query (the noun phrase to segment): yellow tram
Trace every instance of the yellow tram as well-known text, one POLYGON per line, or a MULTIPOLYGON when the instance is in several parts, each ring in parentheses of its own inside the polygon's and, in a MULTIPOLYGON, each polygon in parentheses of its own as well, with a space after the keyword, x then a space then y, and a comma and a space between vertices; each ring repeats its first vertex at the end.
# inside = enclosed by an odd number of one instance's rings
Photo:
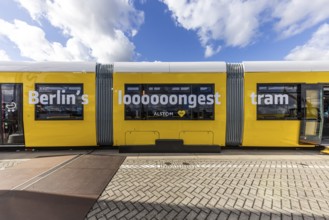
POLYGON ((48 147, 116 146, 122 151, 139 152, 219 152, 221 147, 229 146, 236 147, 308 147, 329 144, 329 61, 291 61, 261 62, 256 61, 239 63, 211 62, 123 62, 108 64, 98 64, 90 62, 0 62, 1 123, 0 136, 0 145, 5 147, 22 146, 30 148, 48 147))
POLYGON ((50 63, 18 62, 0 62, 1 101, 2 105, 1 118, 1 142, 2 146, 46 147, 53 146, 63 147, 70 146, 96 146, 95 97, 95 63, 70 63, 54 62, 50 63), (82 94, 88 94, 88 103, 83 105, 81 100, 82 94), (75 95, 79 90, 81 94, 75 95), (14 102, 14 106, 9 104, 14 102))

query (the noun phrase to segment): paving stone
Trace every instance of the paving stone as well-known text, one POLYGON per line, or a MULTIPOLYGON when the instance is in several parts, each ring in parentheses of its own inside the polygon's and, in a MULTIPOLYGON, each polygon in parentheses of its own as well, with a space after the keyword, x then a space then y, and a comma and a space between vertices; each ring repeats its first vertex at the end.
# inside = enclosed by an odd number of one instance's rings
POLYGON ((183 210, 179 213, 177 213, 179 214, 175 216, 174 219, 178 220, 182 220, 185 219, 185 218, 188 214, 189 213, 183 210))
POLYGON ((186 217, 187 220, 188 220, 192 219, 190 220, 195 219, 195 217, 199 214, 193 211, 191 211, 186 217))
POLYGON ((218 217, 218 213, 212 211, 207 217, 206 219, 209 220, 216 220, 218 217))
POLYGON ((329 214, 329 160, 313 160, 303 161, 298 159, 292 160, 269 160, 265 158, 261 160, 224 160, 220 159, 214 160, 196 159, 192 160, 180 159, 140 159, 127 159, 120 168, 88 214, 86 219, 90 220, 102 218, 113 219, 234 219, 264 220, 289 219, 318 219, 324 220, 329 214), (191 165, 183 165, 184 162, 191 165))
POLYGON ((254 213, 253 212, 250 216, 249 220, 259 220, 260 219, 260 215, 257 215, 254 213))
POLYGON ((168 214, 168 212, 164 210, 161 210, 155 217, 155 218, 160 220, 164 219, 167 214, 168 214))
POLYGON ((203 220, 207 218, 208 214, 208 213, 201 211, 197 217, 195 218, 198 220, 203 220))
MULTIPOLYGON (((133 217, 139 213, 139 211, 137 210, 133 210, 129 212, 125 217, 127 219, 132 219, 133 217)), ((156 210, 155 213, 158 213, 156 210)))

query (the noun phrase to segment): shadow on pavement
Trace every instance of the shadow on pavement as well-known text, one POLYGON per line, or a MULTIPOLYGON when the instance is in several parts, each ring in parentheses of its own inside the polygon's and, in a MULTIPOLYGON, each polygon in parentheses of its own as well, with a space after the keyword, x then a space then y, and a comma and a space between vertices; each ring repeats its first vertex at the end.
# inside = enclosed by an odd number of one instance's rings
POLYGON ((202 207, 202 205, 180 205, 142 202, 119 201, 109 200, 103 200, 95 204, 92 211, 88 215, 86 219, 160 219, 178 219, 176 220, 185 219, 218 219, 222 220, 229 219, 282 219, 326 219, 322 216, 315 215, 308 213, 291 213, 287 212, 281 213, 276 210, 271 211, 269 207, 267 210, 257 208, 248 210, 244 208, 238 209, 231 209, 202 207))
POLYGON ((46 219, 51 220, 76 220, 80 220, 84 218, 95 201, 95 198, 73 196, 27 191, 16 191, 0 190, 0 219, 21 220, 33 219, 34 220, 42 220, 46 219))

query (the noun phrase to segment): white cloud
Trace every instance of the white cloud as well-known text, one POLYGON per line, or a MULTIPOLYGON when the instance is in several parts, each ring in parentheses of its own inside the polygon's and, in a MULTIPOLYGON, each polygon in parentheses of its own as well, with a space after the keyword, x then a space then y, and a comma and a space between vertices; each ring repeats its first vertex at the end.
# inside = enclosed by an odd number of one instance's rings
MULTIPOLYGON (((22 8, 26 9, 39 26, 33 26, 18 20, 12 23, 6 22, 7 27, 11 32, 0 31, 5 36, 16 44, 22 55, 36 60, 95 60, 103 62, 130 60, 137 55, 134 44, 129 40, 138 33, 140 25, 144 22, 144 13, 135 9, 133 5, 134 0, 49 0, 15 0, 22 8), (45 19, 54 27, 60 30, 67 40, 63 43, 50 41, 46 36, 51 35, 45 27, 45 19), (27 36, 29 39, 20 39, 20 36, 27 36), (10 35, 14 31, 17 36, 10 35), (33 37, 39 40, 33 41, 33 37)), ((188 30, 196 31, 206 58, 216 54, 226 47, 244 47, 254 43, 262 37, 273 37, 267 35, 272 33, 262 31, 271 29, 276 32, 279 38, 283 39, 301 33, 307 29, 323 23, 329 19, 329 5, 327 0, 277 0, 270 1, 260 0, 204 0, 200 1, 194 0, 158 0, 167 5, 176 24, 188 30)), ((141 4, 145 4, 147 0, 139 0, 141 4)))
POLYGON ((92 58, 88 54, 87 48, 80 43, 77 39, 73 38, 69 39, 64 47, 59 42, 53 42, 51 43, 46 39, 44 31, 40 28, 35 26, 32 26, 23 21, 16 20, 12 23, 0 19, 0 35, 6 36, 11 41, 20 49, 21 56, 40 61, 47 60, 55 60, 59 61, 70 60, 88 60, 92 58))
POLYGON ((275 24, 275 29, 283 38, 292 36, 300 33, 307 29, 324 21, 329 18, 329 2, 326 0, 311 0, 313 1, 305 0, 288 0, 290 1, 282 0, 277 0, 278 3, 275 6, 273 10, 273 17, 280 20, 275 24))
POLYGON ((139 27, 144 21, 144 17, 143 12, 137 11, 133 6, 131 0, 96 0, 87 0, 83 1, 79 0, 16 0, 19 4, 29 12, 30 16, 42 26, 43 19, 47 19, 53 26, 60 29, 69 38, 64 46, 57 42, 49 42, 46 38, 44 31, 40 28, 35 26, 31 26, 23 22, 16 20, 11 28, 17 35, 28 35, 30 38, 25 40, 33 44, 24 43, 24 40, 9 34, 2 33, 15 43, 21 51, 22 55, 37 60, 87 60, 95 59, 100 62, 108 62, 124 60, 131 60, 135 53, 135 46, 130 41, 127 36, 132 36, 136 35, 139 27), (31 33, 26 32, 27 28, 31 33), (32 42, 34 37, 36 42, 32 42))
POLYGON ((319 24, 329 18, 329 5, 327 0, 292 0, 275 0, 271 1, 257 0, 205 0, 201 1, 191 0, 159 0, 167 5, 176 24, 188 30, 196 31, 199 37, 201 44, 205 50, 205 57, 211 56, 219 52, 214 45, 219 44, 232 47, 244 47, 253 43, 260 37, 263 37, 262 28, 267 25, 275 31, 279 38, 286 38, 300 33, 309 28, 319 24))
POLYGON ((4 50, 0 50, 0 61, 9 61, 10 59, 6 52, 4 50))
POLYGON ((207 58, 213 56, 215 54, 219 53, 219 52, 221 49, 220 45, 219 48, 218 46, 216 50, 214 50, 213 46, 207 45, 205 48, 205 52, 204 56, 207 58))
POLYGON ((312 37, 305 45, 299 46, 298 46, 291 51, 285 58, 285 59, 290 60, 329 60, 329 24, 324 24, 314 33, 312 37))
POLYGON ((46 7, 46 1, 42 0, 36 0, 32 1, 28 0, 14 0, 19 3, 20 3, 21 6, 27 10, 32 18, 32 19, 36 20, 40 18, 42 16, 42 12, 46 7))
POLYGON ((220 0, 192 1, 162 0, 168 7, 172 14, 173 19, 180 25, 188 30, 192 30, 197 31, 200 41, 205 50, 205 57, 211 56, 219 52, 218 46, 214 46, 214 41, 223 41, 226 45, 236 47, 243 47, 251 43, 257 34, 260 23, 260 14, 267 6, 264 1, 254 0, 246 1, 234 0, 230 1, 220 0))

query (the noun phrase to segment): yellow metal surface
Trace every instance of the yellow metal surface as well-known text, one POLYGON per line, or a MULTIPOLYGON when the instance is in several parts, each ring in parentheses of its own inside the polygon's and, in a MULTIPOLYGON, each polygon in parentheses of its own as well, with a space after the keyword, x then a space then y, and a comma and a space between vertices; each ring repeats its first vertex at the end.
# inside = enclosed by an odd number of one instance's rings
POLYGON ((256 105, 252 104, 251 97, 252 93, 257 93, 257 83, 305 83, 309 84, 324 83, 329 83, 329 72, 275 72, 273 73, 245 73, 245 99, 244 97, 245 108, 244 123, 243 146, 262 146, 266 147, 277 146, 289 147, 298 146, 305 146, 309 147, 311 145, 299 145, 300 120, 257 120, 257 116, 256 105))
MULTIPOLYGON (((179 139, 183 131, 195 132, 196 131, 211 131, 214 135, 212 143, 218 145, 225 145, 226 113, 226 74, 220 73, 136 73, 114 73, 113 78, 114 87, 113 92, 113 112, 114 116, 113 120, 114 140, 114 145, 119 146, 134 143, 137 145, 142 145, 155 144, 155 139, 179 139), (149 84, 151 83, 158 84, 198 84, 207 83, 215 85, 215 92, 219 92, 221 105, 215 105, 215 120, 139 120, 124 120, 124 105, 118 103, 118 91, 124 91, 124 84, 149 84), (127 132, 132 132, 127 137, 126 136, 127 132), (137 134, 141 134, 140 138, 137 134)), ((187 135, 183 136, 185 144, 198 144, 203 137, 190 133, 187 135)), ((206 143, 211 143, 208 139, 206 143)))
POLYGON ((23 73, 25 72, 15 73, 12 72, 8 73, 1 72, 0 75, 0 83, 19 83, 23 84, 23 121, 24 125, 25 147, 38 147, 61 146, 96 146, 95 107, 95 73, 54 73, 23 73), (63 84, 72 84, 76 83, 83 84, 83 93, 88 95, 89 103, 85 105, 83 110, 84 114, 84 120, 35 120, 35 106, 28 103, 29 97, 28 98, 29 91, 35 90, 35 83, 48 84, 56 83, 63 84))
POLYGON ((160 138, 159 132, 155 131, 126 131, 125 134, 125 145, 154 145, 155 140, 160 138))
POLYGON ((189 145, 213 145, 214 143, 214 133, 211 131, 182 131, 179 136, 181 137, 179 138, 184 140, 184 144, 189 145))

